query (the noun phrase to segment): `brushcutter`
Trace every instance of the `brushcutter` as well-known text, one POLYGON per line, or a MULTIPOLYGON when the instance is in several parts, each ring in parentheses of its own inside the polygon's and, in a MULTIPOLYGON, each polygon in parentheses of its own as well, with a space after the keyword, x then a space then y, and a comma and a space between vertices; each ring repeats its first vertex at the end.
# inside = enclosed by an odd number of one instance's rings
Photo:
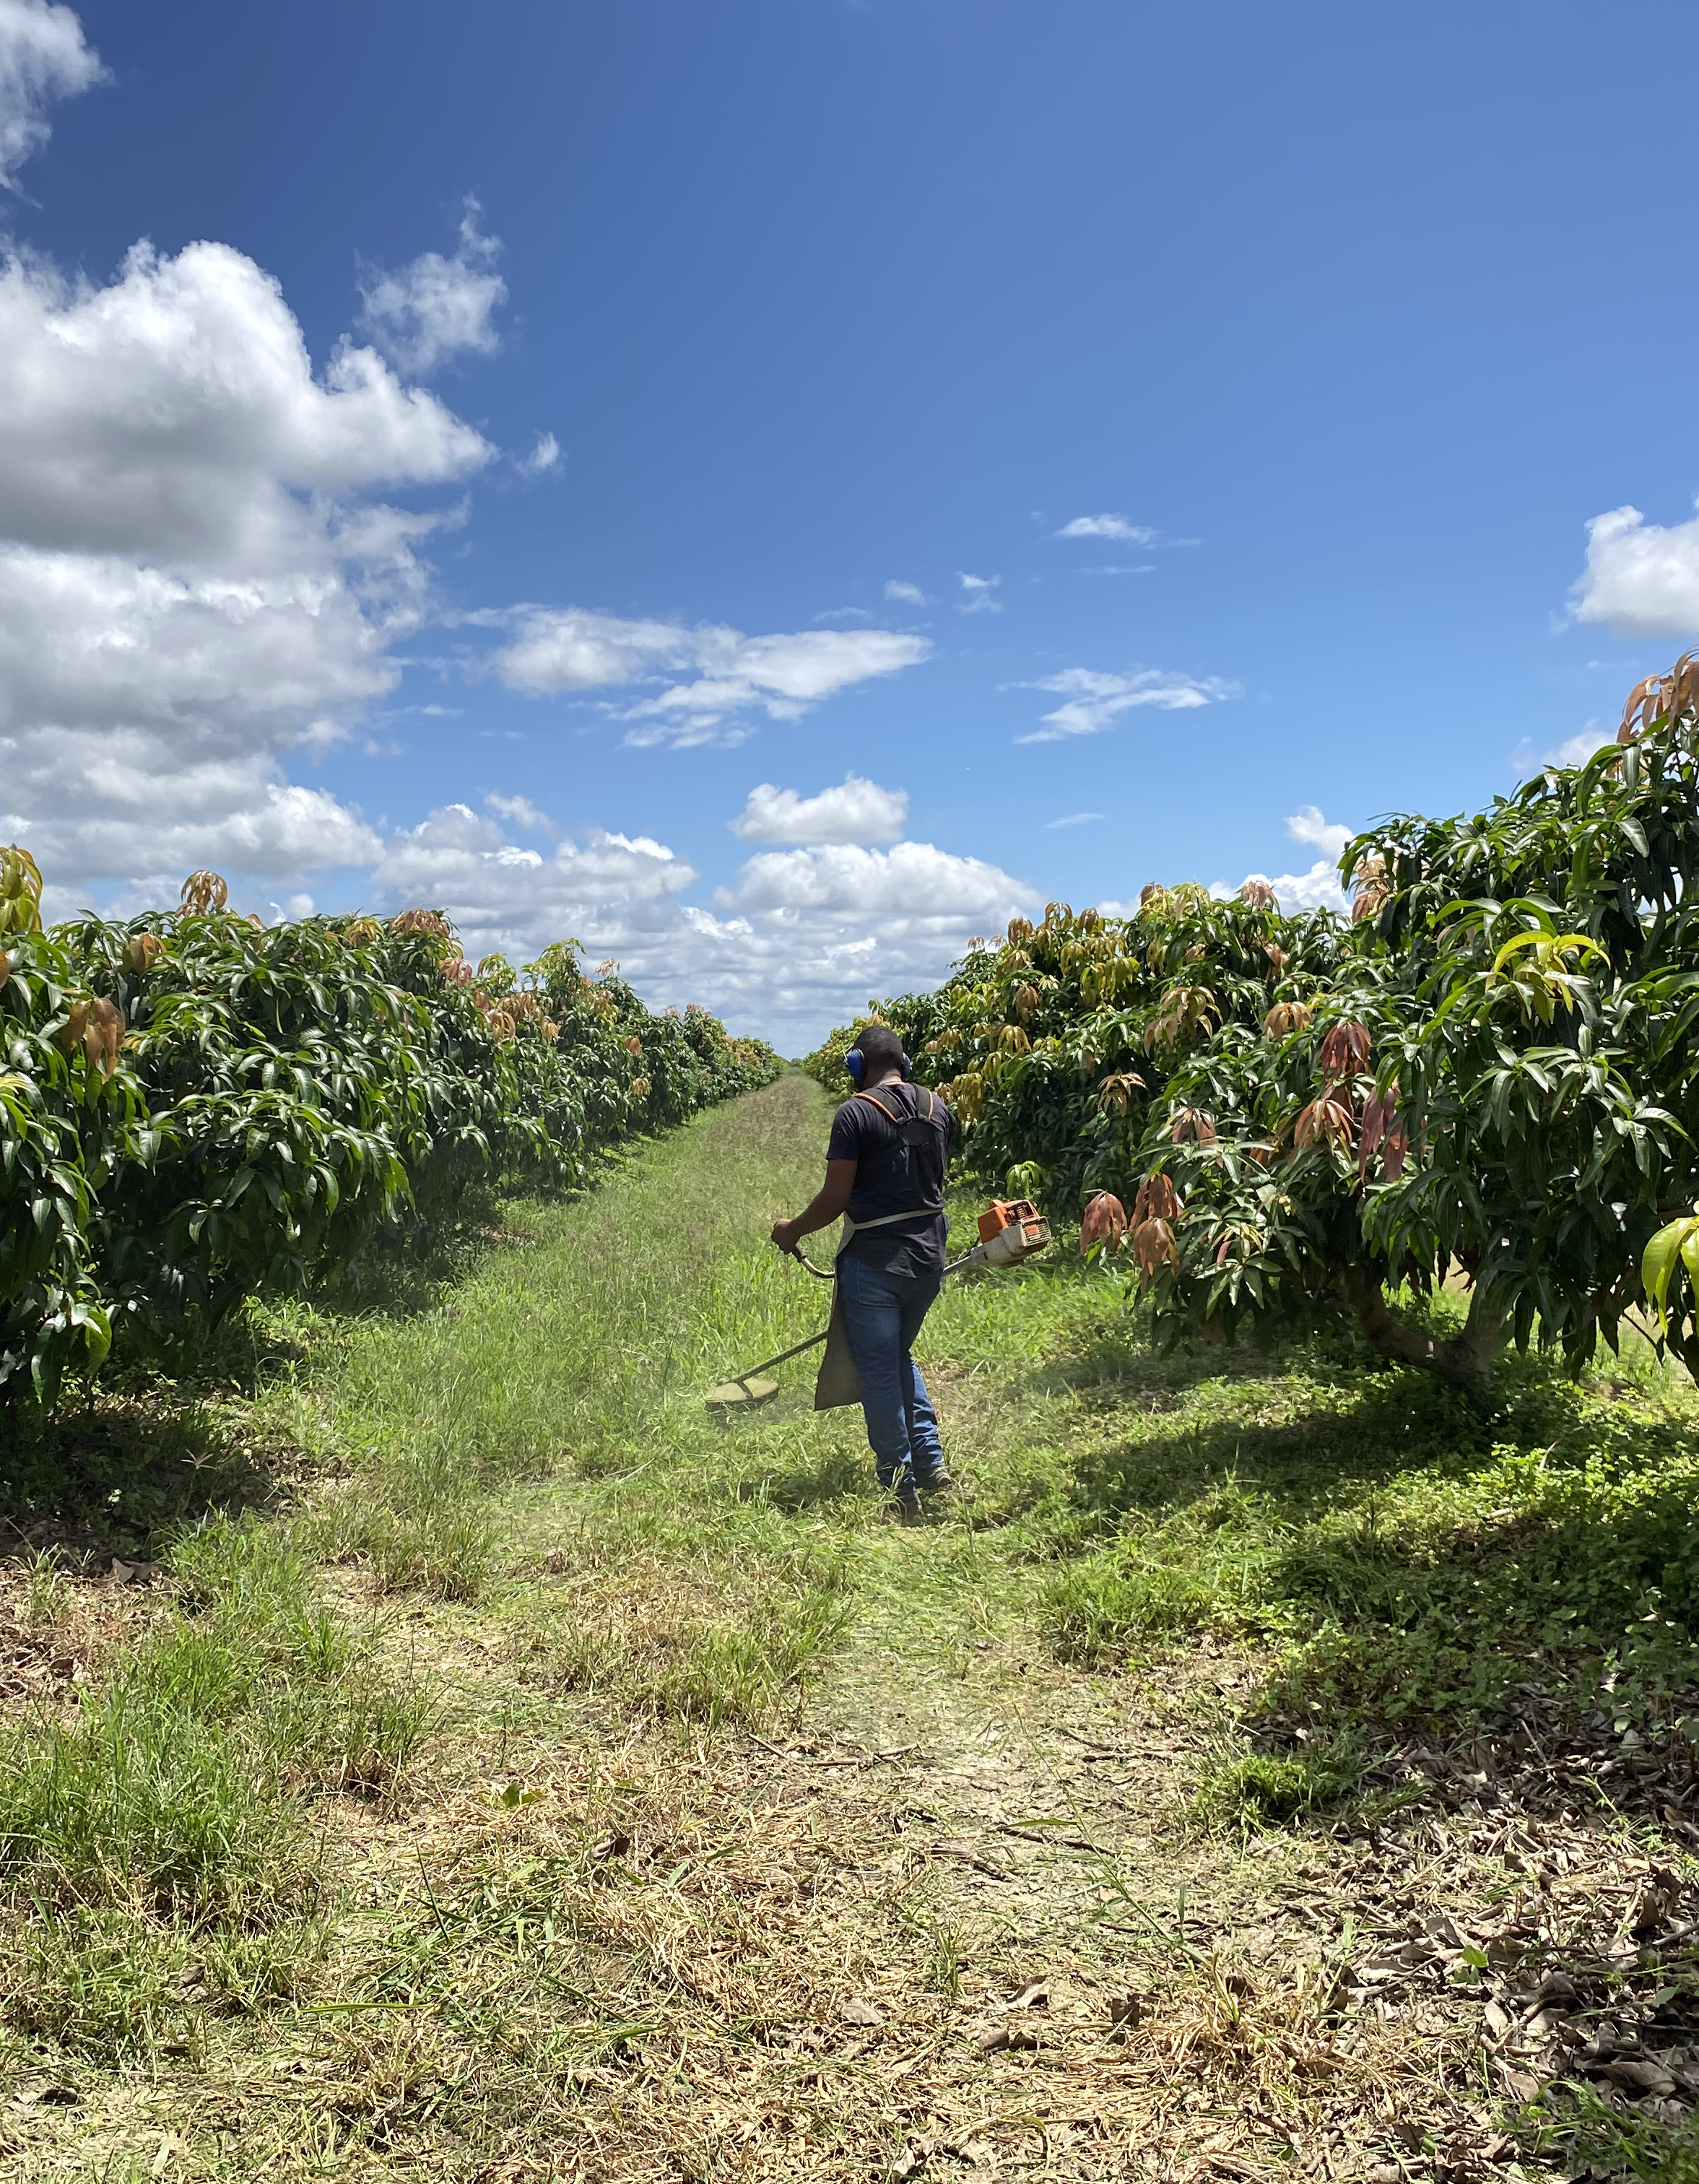
MULTIPOLYGON (((829 1346, 816 1386, 816 1408, 827 1408, 860 1400, 852 1363, 842 1335, 834 1298, 834 1311, 826 1329, 708 1390, 705 1400, 710 1411, 722 1412, 766 1401, 779 1393, 777 1382, 762 1377, 773 1368, 823 1345, 829 1346)), ((995 1201, 978 1217, 978 1240, 969 1251, 944 1267, 944 1276, 974 1268, 1000 1271, 1019 1264, 1045 1249, 1051 1240, 1050 1225, 1029 1201, 995 1201)), ((799 1247, 792 1255, 810 1274, 821 1280, 835 1282, 835 1271, 816 1266, 799 1247)))

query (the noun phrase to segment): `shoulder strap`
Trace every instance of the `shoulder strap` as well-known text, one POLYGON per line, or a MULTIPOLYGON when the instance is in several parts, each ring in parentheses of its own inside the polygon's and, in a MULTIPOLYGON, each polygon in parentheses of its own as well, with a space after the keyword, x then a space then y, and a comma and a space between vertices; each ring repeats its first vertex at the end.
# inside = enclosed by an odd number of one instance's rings
POLYGON ((897 1098, 894 1110, 879 1094, 889 1089, 894 1096, 894 1088, 881 1088, 854 1094, 853 1098, 867 1100, 891 1121, 900 1124, 915 1120, 933 1123, 940 1103, 930 1088, 910 1084, 905 1088, 919 1100, 925 1100, 924 1107, 910 1107, 897 1098))

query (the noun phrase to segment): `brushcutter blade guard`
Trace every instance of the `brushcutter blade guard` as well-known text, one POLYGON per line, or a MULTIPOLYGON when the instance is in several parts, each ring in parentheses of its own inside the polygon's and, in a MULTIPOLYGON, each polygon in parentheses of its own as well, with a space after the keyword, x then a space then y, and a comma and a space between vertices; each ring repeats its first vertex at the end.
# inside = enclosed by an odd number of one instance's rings
POLYGON ((708 1410, 716 1412, 750 1407, 769 1401, 779 1392, 778 1382, 771 1379, 750 1376, 716 1385, 707 1391, 705 1400, 708 1410))

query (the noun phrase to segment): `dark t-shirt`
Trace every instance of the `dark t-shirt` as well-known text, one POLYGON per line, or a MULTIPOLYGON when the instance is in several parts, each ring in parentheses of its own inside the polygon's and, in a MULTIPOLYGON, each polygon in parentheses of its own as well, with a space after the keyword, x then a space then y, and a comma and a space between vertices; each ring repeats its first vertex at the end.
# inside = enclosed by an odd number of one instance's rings
MULTIPOLYGON (((833 1161, 855 1161, 858 1171, 848 1211, 851 1223, 862 1223, 912 1209, 915 1217, 854 1235, 841 1253, 902 1278, 936 1277, 946 1264, 947 1224, 943 1208, 943 1176, 954 1123, 943 1100, 933 1095, 931 1120, 920 1143, 905 1144, 904 1129, 866 1095, 857 1095, 839 1106, 833 1121, 827 1156, 833 1161)), ((908 1084, 894 1083, 878 1087, 881 1100, 894 1099, 913 1118, 924 1118, 927 1095, 908 1084)))

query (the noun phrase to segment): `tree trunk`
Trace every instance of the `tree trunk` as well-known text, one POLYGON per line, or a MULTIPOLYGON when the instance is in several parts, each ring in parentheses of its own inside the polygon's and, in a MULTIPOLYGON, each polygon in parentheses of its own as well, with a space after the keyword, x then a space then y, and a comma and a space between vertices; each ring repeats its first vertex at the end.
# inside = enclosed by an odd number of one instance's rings
POLYGON ((1487 1308, 1480 1288, 1473 1290, 1466 1325, 1458 1336, 1439 1341, 1397 1318, 1387 1304, 1380 1279, 1367 1265, 1348 1266, 1340 1278, 1345 1299, 1355 1312, 1363 1336, 1380 1355, 1398 1362, 1424 1367, 1455 1384, 1480 1389, 1489 1384, 1503 1318, 1501 1312, 1487 1308))
POLYGON ((249 1292, 249 1285, 242 1275, 231 1275, 212 1289, 203 1307, 207 1319, 211 1325, 217 1326, 230 1312, 244 1301, 249 1292))

